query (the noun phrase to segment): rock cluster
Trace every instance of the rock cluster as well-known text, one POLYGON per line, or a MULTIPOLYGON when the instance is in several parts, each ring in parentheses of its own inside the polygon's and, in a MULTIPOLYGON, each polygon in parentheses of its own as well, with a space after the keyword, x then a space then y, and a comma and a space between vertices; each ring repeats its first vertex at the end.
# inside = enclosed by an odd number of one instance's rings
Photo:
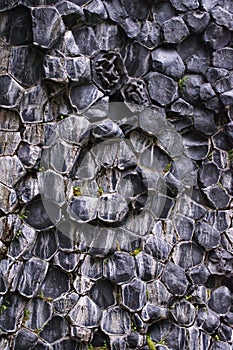
POLYGON ((168 0, 162 1, 134 0, 3 0, 0 4, 0 282, 0 350, 152 349, 165 350, 230 350, 233 345, 233 308, 232 304, 233 252, 232 210, 233 180, 233 10, 231 0, 168 0))

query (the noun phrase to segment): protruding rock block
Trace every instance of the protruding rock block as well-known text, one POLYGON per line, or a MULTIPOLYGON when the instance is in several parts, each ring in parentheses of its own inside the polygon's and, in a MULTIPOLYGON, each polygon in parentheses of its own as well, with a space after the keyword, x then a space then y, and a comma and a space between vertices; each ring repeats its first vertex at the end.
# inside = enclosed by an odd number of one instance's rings
POLYGON ((160 105, 165 106, 169 105, 177 96, 178 90, 178 86, 176 82, 172 79, 168 77, 167 76, 157 72, 153 73, 152 72, 147 75, 146 75, 145 79, 147 83, 149 93, 152 100, 159 103, 160 105))

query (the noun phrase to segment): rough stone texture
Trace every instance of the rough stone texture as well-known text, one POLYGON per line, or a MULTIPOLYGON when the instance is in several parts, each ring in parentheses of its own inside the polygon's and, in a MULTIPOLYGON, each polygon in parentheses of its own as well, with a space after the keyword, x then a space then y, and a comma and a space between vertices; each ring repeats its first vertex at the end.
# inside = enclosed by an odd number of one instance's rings
POLYGON ((233 51, 232 47, 233 13, 232 0, 172 0, 168 1, 126 0, 3 0, 0 4, 0 332, 0 350, 82 350, 93 349, 130 350, 230 350, 233 344, 232 281, 233 274, 232 203, 233 189, 232 170, 233 126, 233 51))

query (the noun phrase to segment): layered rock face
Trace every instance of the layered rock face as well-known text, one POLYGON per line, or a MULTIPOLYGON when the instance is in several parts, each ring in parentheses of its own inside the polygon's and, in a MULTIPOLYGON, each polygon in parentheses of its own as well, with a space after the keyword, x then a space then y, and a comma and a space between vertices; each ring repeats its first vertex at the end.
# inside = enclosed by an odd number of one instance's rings
POLYGON ((0 350, 85 350, 89 349, 196 350, 231 350, 233 345, 233 239, 232 216, 233 200, 233 8, 231 0, 58 0, 2 0, 0 7, 0 350))

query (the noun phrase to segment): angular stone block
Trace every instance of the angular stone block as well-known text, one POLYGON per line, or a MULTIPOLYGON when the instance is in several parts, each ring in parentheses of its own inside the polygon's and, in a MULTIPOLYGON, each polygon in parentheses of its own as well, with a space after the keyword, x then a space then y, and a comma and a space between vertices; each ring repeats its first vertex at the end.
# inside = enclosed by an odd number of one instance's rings
POLYGON ((42 74, 42 55, 40 51, 36 48, 28 46, 11 47, 11 50, 8 71, 18 82, 24 86, 29 87, 39 82, 41 78, 42 74))
POLYGON ((81 112, 87 109, 91 106, 99 99, 103 96, 103 94, 95 85, 91 84, 83 84, 81 85, 73 86, 70 91, 70 97, 72 105, 77 108, 78 111, 81 112))
POLYGON ((179 54, 173 49, 159 48, 153 51, 152 52, 152 68, 157 71, 161 72, 167 75, 171 76, 176 79, 180 78, 184 75, 185 68, 184 64, 179 54))
POLYGON ((95 327, 99 325, 100 318, 101 316, 101 312, 98 306, 87 296, 84 296, 80 298, 78 302, 70 312, 68 315, 72 323, 72 324, 84 327, 90 328, 95 327))
POLYGON ((178 86, 176 82, 172 79, 162 74, 156 72, 154 73, 149 73, 145 78, 145 79, 147 83, 148 89, 151 99, 163 106, 166 106, 172 102, 177 96, 178 90, 178 86))
POLYGON ((233 68, 233 48, 229 47, 225 47, 221 49, 219 49, 213 53, 213 65, 214 67, 223 68, 228 70, 232 70, 233 68))
POLYGON ((77 57, 71 58, 67 57, 65 62, 67 75, 70 80, 75 81, 84 82, 88 82, 91 80, 91 76, 90 59, 84 56, 79 56, 81 57, 77 57))
POLYGON ((15 190, 9 188, 0 183, 0 208, 3 212, 7 214, 11 212, 15 209, 18 202, 17 197, 15 190))
POLYGON ((185 292, 187 289, 188 285, 188 281, 185 274, 184 270, 180 267, 171 262, 168 262, 166 266, 163 273, 162 277, 162 281, 168 289, 173 295, 177 295, 182 296, 185 292))
POLYGON ((136 278, 130 282, 130 283, 122 285, 123 305, 132 312, 140 311, 146 302, 146 284, 140 280, 136 278))
POLYGON ((32 13, 33 35, 33 43, 43 48, 50 49, 54 47, 64 32, 65 28, 61 18, 58 11, 53 7, 45 6, 47 7, 39 7, 33 8, 32 13))
POLYGON ((1 157, 0 160, 1 173, 0 174, 0 181, 7 186, 12 187, 26 174, 25 170, 22 164, 17 156, 7 156, 5 157, 1 157))
POLYGON ((23 91, 21 86, 10 76, 6 74, 2 74, 1 76, 0 74, 0 105, 1 107, 5 107, 7 108, 16 106, 18 100, 22 92, 23 91))
POLYGON ((163 32, 164 40, 166 43, 177 44, 183 41, 189 34, 189 32, 188 28, 185 23, 181 17, 173 17, 163 23, 162 28, 163 32))
POLYGON ((218 246, 220 242, 220 235, 219 231, 218 231, 212 227, 207 223, 203 221, 199 221, 201 222, 197 222, 195 229, 194 236, 195 241, 206 250, 209 250, 218 246))
POLYGON ((129 314, 125 310, 120 308, 121 307, 113 307, 103 311, 103 315, 101 321, 101 328, 103 332, 109 335, 122 335, 129 334, 130 332, 131 327, 129 314))
POLYGON ((99 44, 96 37, 95 33, 92 27, 90 26, 83 26, 77 28, 73 30, 73 34, 75 41, 77 44, 79 48, 81 54, 85 55, 90 56, 96 53, 99 49, 99 44))

